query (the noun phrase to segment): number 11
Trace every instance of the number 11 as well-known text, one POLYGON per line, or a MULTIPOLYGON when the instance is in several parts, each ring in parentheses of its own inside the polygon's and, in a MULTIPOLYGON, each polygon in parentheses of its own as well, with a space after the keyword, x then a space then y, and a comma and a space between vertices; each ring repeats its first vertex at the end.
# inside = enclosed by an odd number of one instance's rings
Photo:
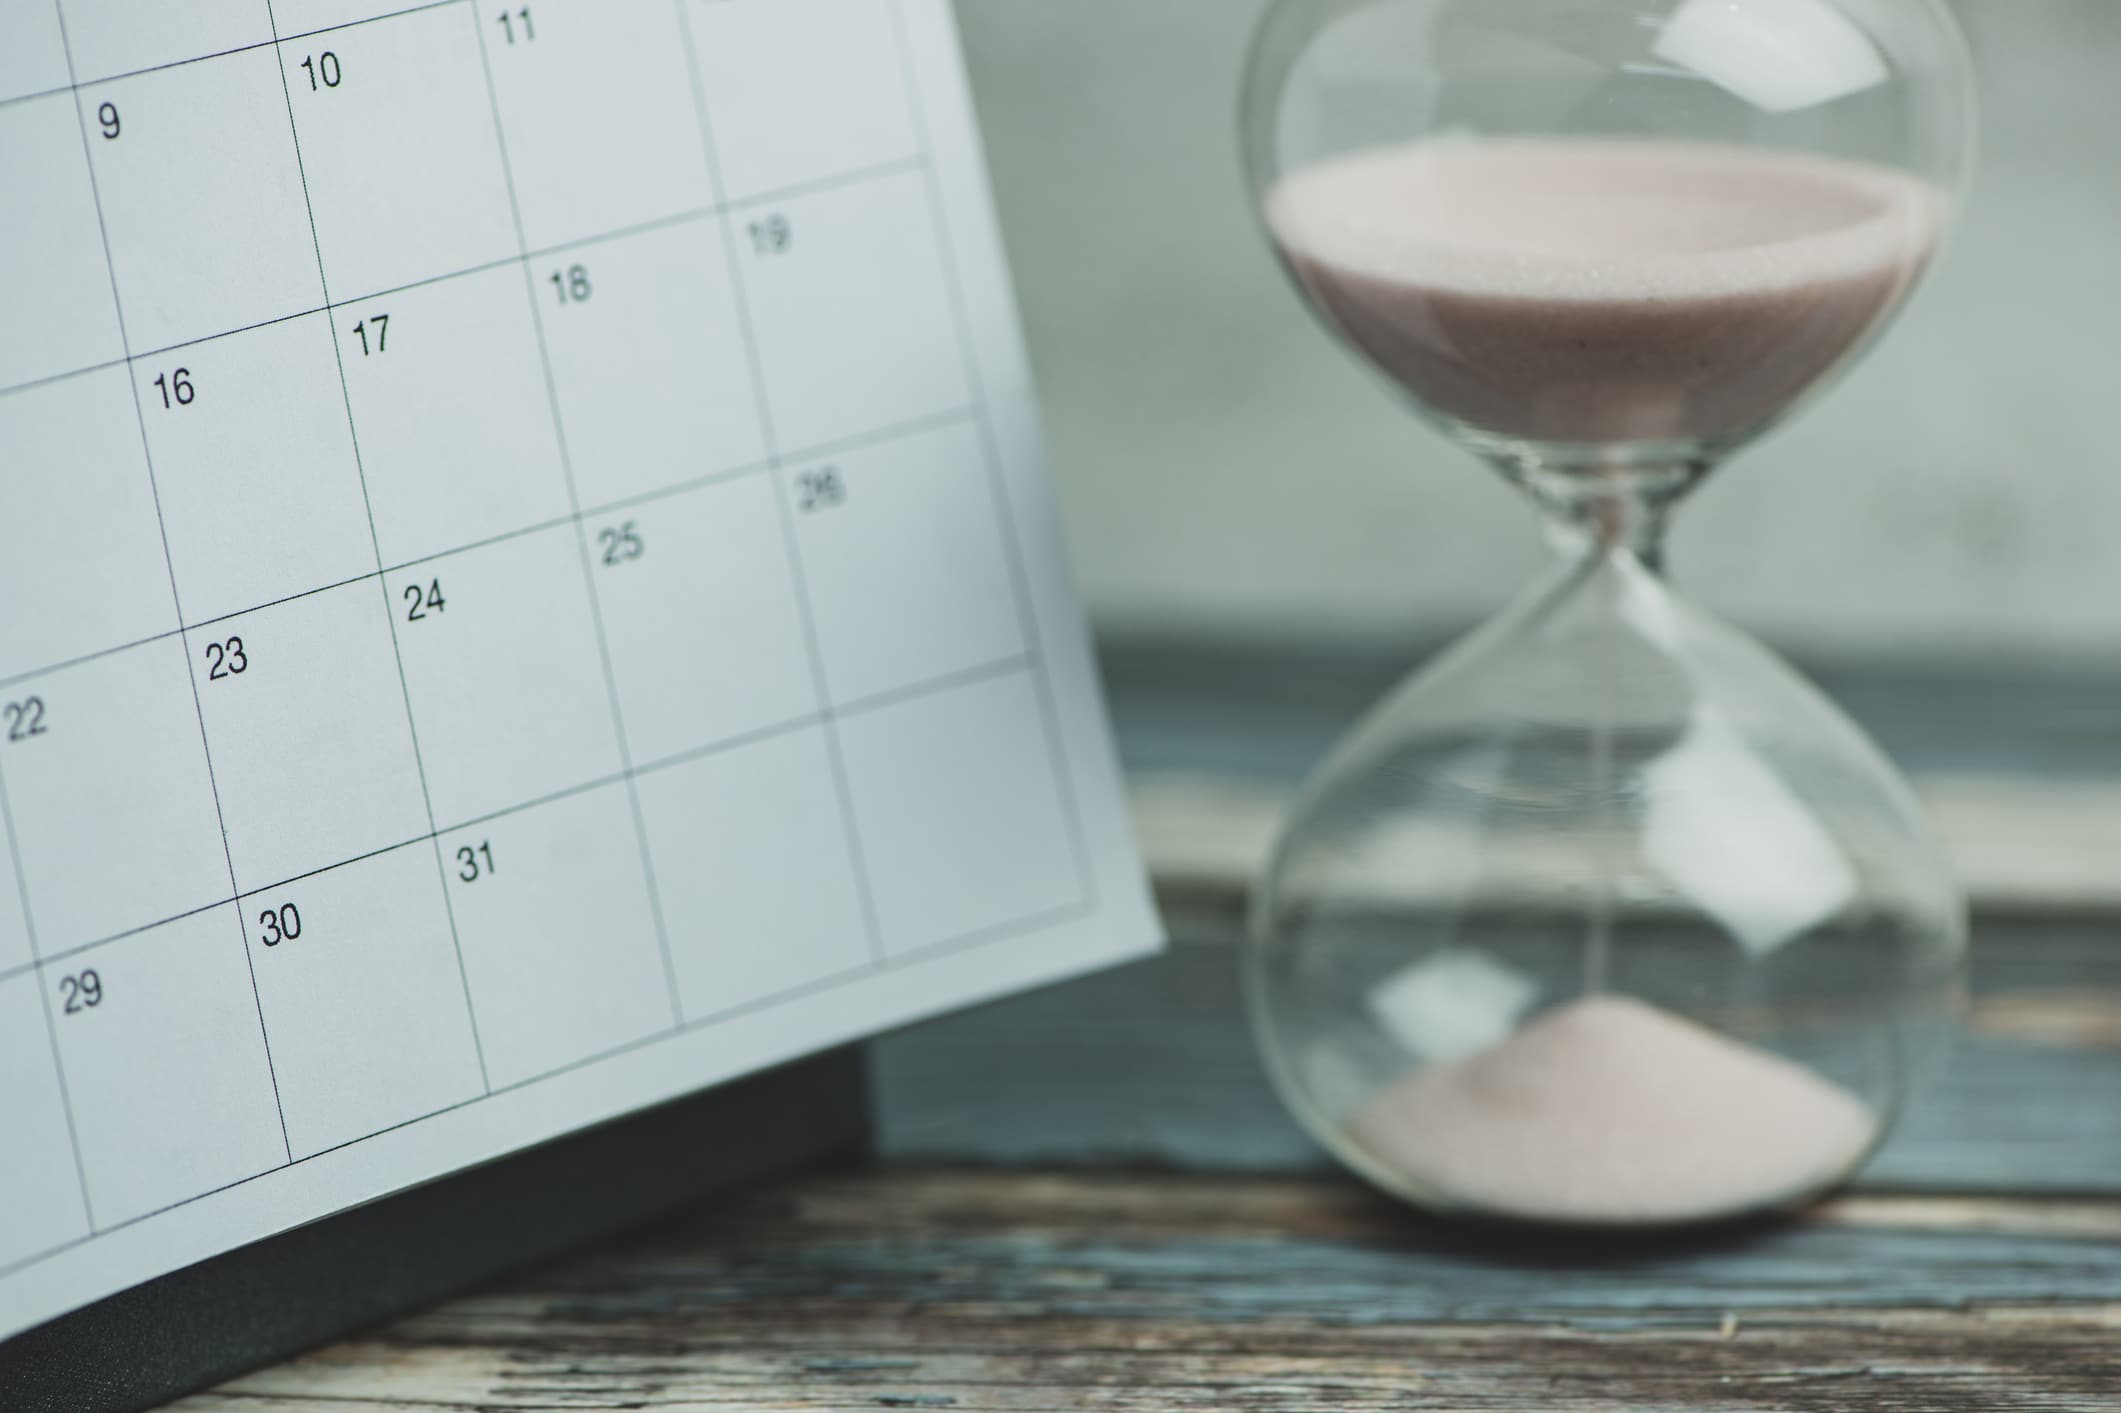
POLYGON ((497 21, 503 29, 506 42, 512 45, 517 42, 517 27, 520 26, 523 40, 528 43, 536 38, 531 18, 531 12, 529 6, 524 6, 513 14, 504 10, 498 17, 497 21))

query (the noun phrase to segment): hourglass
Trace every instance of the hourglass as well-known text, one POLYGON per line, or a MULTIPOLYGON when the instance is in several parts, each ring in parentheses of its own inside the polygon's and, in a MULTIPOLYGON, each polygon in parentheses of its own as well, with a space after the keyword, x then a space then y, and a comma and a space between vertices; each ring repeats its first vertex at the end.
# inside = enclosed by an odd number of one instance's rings
POLYGON ((1683 1224, 1787 1207, 1834 1188, 1873 1153, 1961 1002, 1966 908, 1904 782, 1854 725, 1772 654, 1674 596, 1660 572, 1668 516, 1713 467, 1817 390, 1880 331, 1931 262, 1971 166, 1972 84, 1962 41, 1941 0, 1279 0, 1257 38, 1243 113, 1249 163, 1267 233, 1314 312, 1428 418, 1526 492, 1544 515, 1556 562, 1514 605, 1394 693, 1340 744, 1297 804, 1255 894, 1245 963, 1250 1004, 1266 1063, 1289 1106, 1330 1150, 1376 1184, 1436 1211, 1591 1225, 1683 1224))

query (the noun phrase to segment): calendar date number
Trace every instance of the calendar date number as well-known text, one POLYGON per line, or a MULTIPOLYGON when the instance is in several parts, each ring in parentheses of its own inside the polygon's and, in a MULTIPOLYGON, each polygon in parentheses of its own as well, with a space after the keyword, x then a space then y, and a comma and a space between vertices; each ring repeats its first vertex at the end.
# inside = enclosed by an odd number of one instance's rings
POLYGON ((629 520, 618 526, 602 528, 598 536, 602 563, 608 567, 616 567, 642 558, 645 553, 645 541, 635 521, 629 520))
POLYGON ((376 313, 369 315, 351 327, 350 332, 358 338, 362 355, 366 357, 384 353, 387 348, 387 335, 390 319, 388 313, 376 313))
POLYGON ((578 263, 559 271, 554 271, 549 278, 556 291, 558 302, 563 305, 583 303, 593 296, 593 286, 586 265, 578 263))
POLYGON ((242 638, 237 635, 222 642, 212 642, 205 646, 205 658, 209 667, 208 680, 219 680, 240 675, 246 672, 249 665, 242 638))
POLYGON ((335 52, 327 50, 318 55, 304 58, 301 65, 308 77, 312 92, 324 88, 337 88, 343 80, 343 70, 340 59, 335 52))
POLYGON ((418 622, 446 610, 446 600, 437 577, 426 587, 411 583, 405 587, 401 596, 408 607, 406 617, 408 622, 418 622))
POLYGON ((10 742, 21 742, 47 734, 46 705, 41 697, 32 696, 18 702, 11 702, 0 708, 0 720, 4 720, 6 739, 10 742))
POLYGON ((158 375, 152 384, 159 392, 165 409, 189 406, 195 401, 196 389, 189 369, 181 367, 167 373, 158 375))
POLYGON ((834 508, 845 504, 847 497, 845 480, 838 466, 827 465, 798 475, 796 482, 797 505, 800 512, 807 514, 834 508))
POLYGON ((64 1014, 73 1015, 100 1006, 104 998, 104 986, 96 969, 87 969, 75 974, 62 977, 59 988, 64 1014))
POLYGON ((259 913, 260 943, 267 948, 276 947, 284 942, 299 939, 302 934, 302 921, 297 905, 289 901, 276 908, 267 908, 259 913))
POLYGON ((496 871, 490 841, 482 841, 478 844, 460 847, 455 851, 458 865, 457 876, 463 883, 474 883, 496 871))
POLYGON ((785 215, 774 213, 748 223, 748 233, 756 253, 762 255, 777 255, 786 253, 792 249, 794 234, 792 224, 785 215))

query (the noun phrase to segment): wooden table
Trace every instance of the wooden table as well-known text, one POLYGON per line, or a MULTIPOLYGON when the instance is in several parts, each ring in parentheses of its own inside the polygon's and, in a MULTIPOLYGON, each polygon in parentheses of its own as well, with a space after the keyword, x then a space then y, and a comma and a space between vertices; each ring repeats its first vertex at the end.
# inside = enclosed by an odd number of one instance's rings
MULTIPOLYGON (((1258 1073, 1235 1001, 1233 890, 1197 876, 1166 892, 1175 945, 1167 957, 890 1036, 872 1051, 878 1149, 874 1164, 781 1184, 182 1402, 182 1413, 409 1413, 469 1409, 1024 1409, 1917 1411, 2121 1410, 2121 924, 2081 907, 1990 912, 1977 945, 1974 1023, 1952 1064, 1855 1191, 1792 1222, 1676 1238, 1597 1241, 1450 1226, 1416 1217, 1336 1174, 1281 1113, 1258 1073)), ((1120 714, 1138 770, 1155 714, 1121 672, 1120 714)), ((1301 757, 1324 727, 1281 724, 1287 755, 1301 757)))

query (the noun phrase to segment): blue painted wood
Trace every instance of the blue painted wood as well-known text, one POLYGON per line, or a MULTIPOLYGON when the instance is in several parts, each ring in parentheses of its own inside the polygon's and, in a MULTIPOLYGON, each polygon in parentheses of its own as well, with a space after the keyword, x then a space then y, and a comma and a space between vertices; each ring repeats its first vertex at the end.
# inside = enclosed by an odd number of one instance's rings
MULTIPOLYGON (((1226 907, 1166 909, 1177 944, 1163 957, 943 1019, 882 1040, 872 1050, 878 1131, 883 1152, 901 1160, 1082 1168, 1114 1164, 1228 1172, 1315 1172, 1329 1161, 1281 1110, 1254 1056, 1237 986, 1234 911, 1226 907)), ((2121 929, 2103 923, 2048 920, 1993 924, 1976 944, 1974 978, 1979 1003, 1993 1011, 2009 1005, 2030 1032, 1965 1037, 1858 1185, 1868 1190, 2006 1194, 2121 1193, 2121 1022, 2109 1030, 2039 1032, 2040 1008, 2108 998, 2121 1011, 2121 929)))
MULTIPOLYGON (((1442 645, 1422 642, 1389 652, 1374 644, 1329 645, 1122 638, 1103 643, 1101 655, 1123 761, 1131 772, 1184 772, 1292 785, 1307 776, 1338 735, 1442 645)), ((2072 779, 2121 779, 2121 663, 2104 672, 2087 665, 1989 657, 1928 664, 1821 658, 1798 663, 1911 773, 1974 773, 2072 779)))

